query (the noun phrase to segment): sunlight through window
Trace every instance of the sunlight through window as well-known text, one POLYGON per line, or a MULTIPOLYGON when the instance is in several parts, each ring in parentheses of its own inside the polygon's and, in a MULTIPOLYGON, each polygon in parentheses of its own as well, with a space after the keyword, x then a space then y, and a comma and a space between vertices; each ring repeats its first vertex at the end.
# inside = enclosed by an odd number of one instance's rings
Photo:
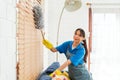
POLYGON ((119 70, 120 65, 119 60, 120 62, 120 13, 112 12, 112 10, 111 8, 111 12, 104 12, 96 13, 98 12, 93 13, 93 34, 92 38, 93 40, 92 45, 93 45, 91 57, 92 61, 91 67, 91 71, 93 75, 93 79, 96 80, 120 80, 119 73, 120 75, 120 68, 119 70))

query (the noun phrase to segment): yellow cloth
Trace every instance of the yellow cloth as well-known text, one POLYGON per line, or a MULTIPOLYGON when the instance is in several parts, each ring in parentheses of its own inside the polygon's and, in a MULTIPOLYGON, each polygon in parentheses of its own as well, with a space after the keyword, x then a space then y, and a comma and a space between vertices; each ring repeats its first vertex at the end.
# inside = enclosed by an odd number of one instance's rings
POLYGON ((60 70, 56 69, 56 70, 48 76, 53 77, 56 75, 61 75, 62 74, 60 70))
POLYGON ((70 80, 70 79, 67 72, 63 71, 65 72, 61 72, 61 71, 57 69, 58 70, 56 70, 48 76, 52 77, 52 80, 70 80))
POLYGON ((70 80, 68 73, 65 71, 64 70, 63 75, 67 77, 68 80, 70 80))
POLYGON ((50 43, 47 39, 46 41, 44 38, 43 43, 48 49, 52 49, 53 47, 52 43, 50 43))

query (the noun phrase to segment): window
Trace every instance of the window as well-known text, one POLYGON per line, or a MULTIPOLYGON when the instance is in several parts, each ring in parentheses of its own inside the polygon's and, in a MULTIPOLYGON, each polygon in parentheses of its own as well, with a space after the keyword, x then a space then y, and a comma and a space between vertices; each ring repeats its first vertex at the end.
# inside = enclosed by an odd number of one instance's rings
POLYGON ((91 71, 93 75, 93 79, 96 80, 120 80, 119 73, 120 75, 120 62, 119 64, 120 58, 120 9, 94 9, 93 12, 93 27, 92 29, 93 33, 92 38, 92 52, 91 57, 92 61, 90 62, 92 62, 91 67, 91 71))

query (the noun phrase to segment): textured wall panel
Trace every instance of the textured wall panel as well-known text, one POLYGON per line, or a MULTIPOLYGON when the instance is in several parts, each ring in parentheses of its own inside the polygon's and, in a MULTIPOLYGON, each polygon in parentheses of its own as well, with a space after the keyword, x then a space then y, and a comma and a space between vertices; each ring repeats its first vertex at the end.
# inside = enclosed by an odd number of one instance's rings
POLYGON ((17 67, 18 75, 18 80, 35 80, 39 74, 43 67, 43 57, 42 52, 43 54, 42 50, 43 52, 42 43, 41 44, 42 40, 42 39, 41 35, 40 30, 35 29, 34 19, 32 9, 33 2, 30 0, 20 0, 17 5, 18 10, 17 19, 18 17, 17 24, 17 34, 18 50, 17 48, 18 52, 18 63, 17 67))

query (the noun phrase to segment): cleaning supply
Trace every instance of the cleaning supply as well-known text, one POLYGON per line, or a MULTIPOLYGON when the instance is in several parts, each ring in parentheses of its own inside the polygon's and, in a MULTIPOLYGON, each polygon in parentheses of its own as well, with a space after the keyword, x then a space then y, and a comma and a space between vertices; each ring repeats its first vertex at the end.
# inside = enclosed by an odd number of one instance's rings
POLYGON ((42 30, 44 27, 44 19, 42 9, 40 6, 41 5, 35 5, 33 8, 33 14, 34 18, 35 26, 36 29, 40 29, 41 31, 42 37, 44 40, 44 35, 42 30))
POLYGON ((52 79, 53 80, 70 80, 70 79, 67 72, 66 71, 62 72, 60 70, 56 69, 54 72, 49 75, 52 79))
POLYGON ((68 72, 64 71, 63 70, 63 75, 67 77, 68 80, 70 80, 69 77, 68 72))
POLYGON ((51 44, 48 40, 44 39, 43 38, 43 43, 48 49, 52 49, 53 47, 52 42, 51 44))
POLYGON ((61 75, 62 74, 60 70, 56 69, 56 70, 48 76, 53 77, 55 77, 57 75, 61 75))
POLYGON ((49 49, 53 48, 53 45, 47 40, 45 40, 44 35, 42 30, 44 27, 44 21, 42 9, 40 6, 41 5, 36 5, 33 7, 33 11, 34 15, 33 13, 34 18, 35 26, 36 29, 40 29, 41 31, 42 36, 43 40, 43 44, 49 49))

